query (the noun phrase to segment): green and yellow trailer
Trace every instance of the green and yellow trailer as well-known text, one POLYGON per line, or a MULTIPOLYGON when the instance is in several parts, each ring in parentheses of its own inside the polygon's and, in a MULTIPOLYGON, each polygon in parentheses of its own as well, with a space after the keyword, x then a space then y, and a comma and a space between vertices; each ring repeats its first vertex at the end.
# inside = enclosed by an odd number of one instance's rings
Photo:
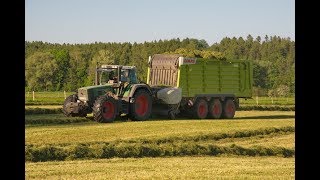
POLYGON ((245 60, 223 60, 200 58, 191 58, 176 54, 156 54, 149 57, 148 64, 147 83, 151 88, 154 94, 153 105, 153 113, 167 114, 171 118, 175 118, 176 115, 186 114, 195 118, 203 119, 206 118, 212 119, 227 118, 233 118, 239 105, 239 98, 252 98, 253 75, 252 62, 245 60))

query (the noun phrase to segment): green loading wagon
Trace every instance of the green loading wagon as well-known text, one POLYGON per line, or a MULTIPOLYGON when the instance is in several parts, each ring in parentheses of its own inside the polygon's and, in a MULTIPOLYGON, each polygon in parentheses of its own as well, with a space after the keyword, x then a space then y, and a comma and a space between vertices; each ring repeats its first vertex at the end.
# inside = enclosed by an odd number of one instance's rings
MULTIPOLYGON (((252 98, 253 71, 251 62, 243 60, 228 60, 224 61, 220 60, 197 58, 189 58, 178 55, 167 55, 157 54, 149 58, 149 62, 147 82, 155 92, 165 88, 176 87, 174 88, 181 91, 181 100, 178 104, 172 105, 174 104, 169 105, 167 113, 170 117, 174 118, 174 116, 182 111, 186 114, 192 115, 195 118, 233 118, 236 110, 239 106, 239 98, 252 98)), ((163 110, 166 103, 161 100, 154 101, 154 112, 156 113, 163 110)), ((171 99, 178 96, 176 94, 167 99, 171 99)))

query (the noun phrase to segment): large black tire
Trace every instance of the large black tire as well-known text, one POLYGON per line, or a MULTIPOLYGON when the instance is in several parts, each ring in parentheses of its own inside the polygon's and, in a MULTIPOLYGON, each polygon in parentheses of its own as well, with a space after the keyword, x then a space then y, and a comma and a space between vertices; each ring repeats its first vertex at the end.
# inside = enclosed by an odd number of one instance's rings
POLYGON ((134 94, 133 99, 134 97, 134 102, 129 105, 129 118, 136 121, 141 121, 150 118, 152 107, 152 99, 150 93, 144 89, 138 89, 134 94))
POLYGON ((85 112, 77 113, 71 113, 66 110, 67 109, 66 105, 71 102, 75 102, 73 103, 77 102, 78 99, 78 95, 77 94, 73 94, 69 96, 65 99, 62 110, 63 114, 68 117, 86 117, 87 114, 85 112))
POLYGON ((202 99, 198 98, 193 106, 193 114, 194 118, 201 119, 203 119, 207 117, 208 111, 208 104, 206 100, 202 99))
POLYGON ((234 117, 236 109, 234 101, 231 99, 226 99, 226 101, 224 101, 223 105, 222 118, 228 119, 232 119, 234 117))
POLYGON ((174 112, 173 111, 169 111, 168 114, 168 118, 172 120, 176 119, 176 116, 174 112))
POLYGON ((212 99, 209 104, 208 113, 208 118, 213 119, 219 119, 221 117, 222 111, 223 107, 222 109, 222 104, 220 100, 221 99, 216 98, 214 99, 212 99))
POLYGON ((72 116, 73 116, 73 114, 68 112, 67 112, 66 108, 66 104, 70 103, 71 102, 76 102, 78 98, 77 94, 73 94, 69 96, 65 99, 65 100, 64 102, 62 111, 64 115, 69 117, 72 116))
POLYGON ((107 95, 102 95, 104 96, 101 96, 96 99, 92 109, 93 109, 93 116, 95 121, 103 123, 109 123, 113 122, 116 117, 118 113, 117 101, 111 96, 107 95))

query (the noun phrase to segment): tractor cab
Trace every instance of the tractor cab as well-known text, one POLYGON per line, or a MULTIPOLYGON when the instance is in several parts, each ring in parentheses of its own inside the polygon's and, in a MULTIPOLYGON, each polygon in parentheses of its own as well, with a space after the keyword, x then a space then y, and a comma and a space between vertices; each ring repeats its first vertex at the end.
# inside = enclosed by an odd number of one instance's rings
POLYGON ((120 84, 118 85, 125 83, 133 84, 137 84, 138 82, 136 74, 136 68, 135 66, 131 66, 111 65, 102 65, 101 67, 96 69, 95 85, 115 84, 120 84))

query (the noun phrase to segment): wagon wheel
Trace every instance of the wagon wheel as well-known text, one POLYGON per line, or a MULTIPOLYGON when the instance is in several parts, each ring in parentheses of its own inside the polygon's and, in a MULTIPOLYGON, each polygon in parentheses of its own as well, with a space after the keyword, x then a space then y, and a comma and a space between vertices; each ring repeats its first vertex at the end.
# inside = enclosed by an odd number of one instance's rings
POLYGON ((208 105, 207 101, 206 101, 203 99, 197 99, 193 107, 193 114, 194 118, 203 119, 207 117, 208 111, 208 105))
POLYGON ((223 107, 222 109, 222 105, 221 102, 217 97, 215 100, 214 98, 211 102, 210 100, 209 107, 208 118, 217 119, 219 119, 221 116, 223 107))
POLYGON ((222 118, 231 119, 234 117, 236 109, 234 101, 231 99, 227 99, 223 104, 222 118))

